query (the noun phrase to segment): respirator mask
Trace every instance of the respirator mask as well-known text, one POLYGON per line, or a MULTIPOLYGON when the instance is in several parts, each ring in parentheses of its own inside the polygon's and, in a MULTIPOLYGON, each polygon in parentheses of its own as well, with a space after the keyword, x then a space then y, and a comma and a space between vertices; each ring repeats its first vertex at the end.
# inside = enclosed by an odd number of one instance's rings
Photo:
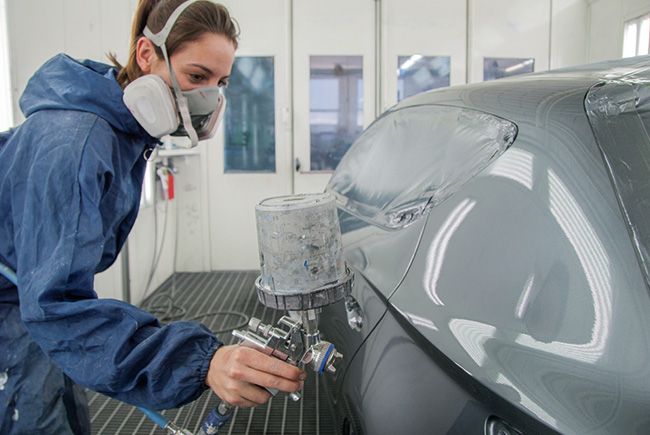
POLYGON ((144 36, 161 49, 167 66, 172 86, 171 90, 162 78, 154 74, 147 74, 131 82, 124 90, 123 101, 139 124, 153 137, 160 138, 166 135, 179 136, 187 136, 190 140, 190 147, 195 147, 199 141, 213 137, 220 124, 226 104, 226 100, 221 88, 217 86, 203 87, 188 91, 181 90, 171 65, 165 43, 177 19, 186 8, 197 0, 189 0, 181 5, 171 14, 162 30, 154 35, 147 26, 143 32, 144 36))

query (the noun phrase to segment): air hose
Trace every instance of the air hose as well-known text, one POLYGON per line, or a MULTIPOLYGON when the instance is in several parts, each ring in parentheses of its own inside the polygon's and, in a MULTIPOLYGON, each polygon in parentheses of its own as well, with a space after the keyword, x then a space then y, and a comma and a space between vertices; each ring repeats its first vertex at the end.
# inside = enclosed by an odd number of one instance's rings
MULTIPOLYGON (((213 410, 204 421, 198 434, 196 435, 212 435, 217 434, 218 430, 228 422, 232 414, 232 408, 228 407, 222 402, 218 408, 213 410)), ((192 435, 192 433, 184 429, 179 428, 176 426, 160 413, 145 407, 137 406, 140 411, 155 424, 167 431, 167 433, 174 435, 192 435)), ((18 285, 16 273, 12 269, 0 262, 0 274, 17 287, 18 285)))

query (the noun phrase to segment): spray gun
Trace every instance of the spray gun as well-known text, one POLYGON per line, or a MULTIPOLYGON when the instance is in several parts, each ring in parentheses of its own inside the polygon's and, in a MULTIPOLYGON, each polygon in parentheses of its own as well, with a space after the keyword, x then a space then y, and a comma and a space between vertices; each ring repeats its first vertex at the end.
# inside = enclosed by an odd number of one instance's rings
MULTIPOLYGON (((276 325, 264 324, 260 319, 251 318, 247 330, 235 330, 232 334, 239 339, 239 344, 253 348, 291 364, 304 368, 308 368, 319 374, 336 372, 335 364, 343 357, 331 343, 322 339, 318 327, 321 308, 342 300, 350 295, 353 283, 353 276, 343 260, 340 227, 334 198, 328 194, 311 194, 266 199, 256 206, 256 212, 261 273, 255 284, 258 299, 265 307, 289 312, 280 318, 276 325)), ((219 406, 206 420, 199 435, 214 435, 229 419, 234 407, 222 401, 219 406)), ((291 393, 290 398, 295 401, 301 398, 300 393, 291 393)), ((266 389, 274 396, 278 390, 266 389)))
POLYGON ((322 307, 338 302, 350 294, 354 278, 343 261, 340 226, 334 197, 327 193, 319 194, 286 196, 267 199, 256 206, 256 213, 261 272, 255 284, 259 302, 267 307, 289 312, 278 321, 277 326, 266 325, 254 317, 249 324, 248 331, 234 331, 242 344, 251 346, 297 366, 308 367, 317 373, 336 372, 335 363, 342 358, 332 343, 321 339, 318 324, 319 315, 322 307))
MULTIPOLYGON (((350 293, 353 282, 353 275, 346 268, 346 274, 342 279, 316 291, 297 296, 293 295, 274 295, 266 288, 261 285, 261 276, 256 283, 258 297, 261 303, 271 308, 288 311, 288 315, 281 317, 276 326, 265 324, 255 317, 250 320, 247 331, 234 331, 233 334, 240 339, 240 344, 255 348, 265 353, 297 366, 310 368, 319 375, 325 372, 336 373, 335 363, 344 356, 336 351, 334 344, 321 339, 318 327, 318 320, 321 307, 338 301, 350 293)), ((296 392, 289 396, 294 400, 299 400, 300 396, 296 392)))
MULTIPOLYGON (((333 344, 326 341, 321 340, 318 331, 309 331, 300 319, 294 318, 290 315, 281 317, 277 326, 264 324, 258 319, 254 318, 250 321, 248 331, 234 331, 234 335, 240 339, 240 344, 252 347, 288 363, 303 367, 309 367, 318 374, 328 371, 332 373, 336 372, 335 364, 338 359, 343 358, 341 354, 337 352, 333 344)), ((297 401, 301 396, 297 393, 290 393, 291 400, 297 401)), ((277 391, 270 391, 273 395, 277 391)))
MULTIPOLYGON (((279 319, 276 326, 262 323, 260 319, 251 318, 247 330, 234 330, 233 335, 238 338, 240 345, 252 347, 266 354, 302 368, 309 368, 320 375, 325 372, 336 373, 335 364, 343 357, 330 342, 321 339, 318 327, 321 308, 345 299, 350 295, 353 284, 353 276, 342 258, 341 234, 335 200, 330 194, 320 194, 288 196, 266 199, 256 206, 261 273, 255 284, 258 300, 267 307, 289 313, 279 319)), ((230 420, 234 407, 223 400, 203 422, 197 435, 214 435, 230 420)), ((146 408, 140 408, 149 418, 171 435, 193 435, 188 431, 176 426, 161 414, 146 408)), ((289 395, 293 401, 301 400, 300 394, 294 393, 289 395)), ((274 396, 278 390, 266 389, 274 396)))

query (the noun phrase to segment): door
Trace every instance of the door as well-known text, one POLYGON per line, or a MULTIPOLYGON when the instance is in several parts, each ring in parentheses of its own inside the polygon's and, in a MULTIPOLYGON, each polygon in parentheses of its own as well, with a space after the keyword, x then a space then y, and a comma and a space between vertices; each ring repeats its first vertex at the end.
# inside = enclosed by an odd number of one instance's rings
POLYGON ((294 172, 293 183, 295 193, 321 192, 325 187, 337 163, 351 144, 375 118, 376 73, 375 60, 375 21, 377 2, 370 0, 332 0, 325 2, 317 0, 294 0, 292 17, 293 31, 293 94, 294 172))
POLYGON ((242 32, 230 83, 226 93, 229 98, 228 107, 221 130, 207 145, 209 193, 210 254, 212 270, 259 269, 254 206, 263 198, 291 194, 291 137, 289 61, 289 2, 285 0, 224 0, 223 2, 240 25, 242 32))
POLYGON ((383 112, 401 100, 420 92, 466 83, 467 35, 467 2, 450 2, 446 0, 383 0, 381 12, 382 33, 381 38, 381 92, 382 100, 379 105, 383 112))

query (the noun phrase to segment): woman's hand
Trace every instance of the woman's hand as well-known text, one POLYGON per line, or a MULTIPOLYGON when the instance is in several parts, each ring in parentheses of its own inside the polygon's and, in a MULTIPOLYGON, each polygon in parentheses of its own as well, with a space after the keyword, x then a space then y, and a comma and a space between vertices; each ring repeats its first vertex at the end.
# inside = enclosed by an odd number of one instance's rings
POLYGON ((206 380, 206 384, 223 400, 232 405, 243 407, 253 407, 266 403, 271 395, 264 387, 272 388, 287 392, 295 392, 301 390, 307 374, 299 368, 251 348, 238 345, 220 346, 211 360, 206 380))

